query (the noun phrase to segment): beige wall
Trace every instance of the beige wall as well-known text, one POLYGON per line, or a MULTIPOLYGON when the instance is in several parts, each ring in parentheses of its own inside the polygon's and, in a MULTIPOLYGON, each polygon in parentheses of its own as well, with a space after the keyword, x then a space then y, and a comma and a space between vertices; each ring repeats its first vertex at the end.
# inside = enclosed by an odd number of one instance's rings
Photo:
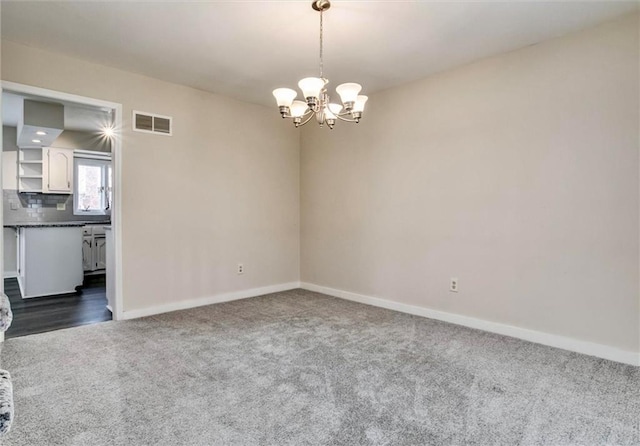
POLYGON ((17 275, 17 249, 16 230, 12 228, 3 228, 3 275, 4 277, 17 275))
POLYGON ((1 153, 2 159, 2 189, 17 189, 17 153, 18 149, 17 144, 17 131, 16 127, 2 126, 2 140, 3 144, 1 153))
POLYGON ((364 121, 358 125, 338 125, 334 131, 306 126, 302 136, 301 173, 301 275, 303 281, 333 288, 617 347, 629 351, 639 351, 639 78, 638 16, 631 17, 479 62, 372 96, 364 121), (460 293, 449 293, 449 277, 459 277, 460 293))
POLYGON ((258 287, 297 281, 299 276, 299 136, 296 131, 283 125, 277 113, 268 108, 244 103, 204 92, 9 42, 2 41, 2 79, 35 86, 122 103, 124 115, 123 142, 123 189, 122 212, 124 311, 258 287), (132 109, 173 116, 173 138, 130 131, 132 109), (236 275, 237 262, 244 262, 246 274, 236 275))
MULTIPOLYGON (((17 189, 17 129, 14 127, 2 126, 2 140, 3 144, 1 153, 2 159, 2 189, 17 189)), ((17 274, 17 256, 16 231, 12 228, 3 228, 3 276, 13 276, 17 274)))

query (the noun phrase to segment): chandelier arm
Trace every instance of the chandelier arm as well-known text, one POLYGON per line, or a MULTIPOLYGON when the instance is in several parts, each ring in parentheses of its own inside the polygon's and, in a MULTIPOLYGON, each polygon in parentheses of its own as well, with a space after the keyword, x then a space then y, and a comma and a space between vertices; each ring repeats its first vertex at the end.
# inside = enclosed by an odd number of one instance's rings
POLYGON ((338 119, 346 122, 357 123, 358 123, 358 121, 354 119, 349 119, 345 118, 340 115, 335 115, 338 119))
POLYGON ((298 125, 298 127, 300 127, 308 123, 312 118, 315 114, 315 112, 311 111, 311 112, 307 118, 298 125))
MULTIPOLYGON (((309 113, 313 113, 313 112, 310 108, 309 111, 305 112, 301 117, 301 118, 305 118, 307 117, 309 113)), ((285 115, 284 118, 291 119, 292 119, 295 117, 289 113, 290 114, 285 115)))

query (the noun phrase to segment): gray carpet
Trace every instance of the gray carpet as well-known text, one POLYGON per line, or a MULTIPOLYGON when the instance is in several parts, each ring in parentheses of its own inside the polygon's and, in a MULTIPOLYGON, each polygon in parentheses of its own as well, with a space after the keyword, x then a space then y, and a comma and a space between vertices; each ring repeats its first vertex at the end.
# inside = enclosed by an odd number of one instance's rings
POLYGON ((0 441, 4 445, 492 445, 561 445, 640 444, 640 369, 624 365, 426 319, 344 301, 301 290, 293 291, 130 321, 103 323, 7 340, 1 359, 14 378, 16 418, 11 432, 0 441))

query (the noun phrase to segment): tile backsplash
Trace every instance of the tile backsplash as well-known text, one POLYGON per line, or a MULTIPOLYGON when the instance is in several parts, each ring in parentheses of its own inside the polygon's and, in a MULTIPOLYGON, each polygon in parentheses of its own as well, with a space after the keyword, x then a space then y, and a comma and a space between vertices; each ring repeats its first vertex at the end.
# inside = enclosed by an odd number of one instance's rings
POLYGON ((73 210, 73 195, 65 194, 43 194, 39 193, 29 194, 19 193, 15 190, 5 189, 3 192, 3 202, 4 224, 28 222, 50 222, 73 221, 101 221, 109 220, 109 216, 95 215, 74 215, 73 210), (65 204, 65 210, 58 210, 58 204, 65 204))

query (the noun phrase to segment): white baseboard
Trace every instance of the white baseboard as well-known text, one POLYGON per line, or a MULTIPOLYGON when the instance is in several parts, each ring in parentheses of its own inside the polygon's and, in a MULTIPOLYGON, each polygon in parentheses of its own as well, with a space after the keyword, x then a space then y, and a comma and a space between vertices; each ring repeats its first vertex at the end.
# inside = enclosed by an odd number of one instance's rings
POLYGON ((123 312, 122 320, 132 319, 191 308, 253 297, 300 288, 299 281, 281 284, 219 294, 212 296, 175 302, 141 309, 127 311, 123 312))
POLYGON ((624 350, 614 347, 575 339, 489 321, 397 302, 303 282, 299 285, 304 289, 325 294, 332 296, 365 304, 460 325, 545 345, 635 366, 640 366, 640 353, 624 350))
POLYGON ((18 276, 17 271, 5 271, 3 276, 5 279, 10 278, 17 278, 18 276))

